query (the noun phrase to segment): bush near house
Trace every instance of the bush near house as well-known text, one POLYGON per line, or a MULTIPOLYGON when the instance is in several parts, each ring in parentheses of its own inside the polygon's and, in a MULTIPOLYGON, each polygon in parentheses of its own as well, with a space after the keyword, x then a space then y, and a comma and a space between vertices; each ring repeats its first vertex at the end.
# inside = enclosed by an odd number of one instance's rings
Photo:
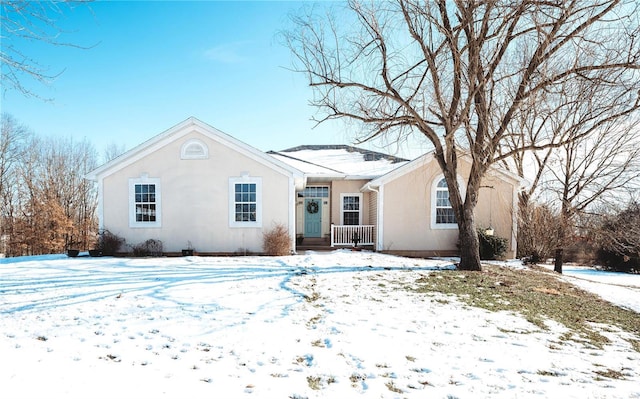
POLYGON ((121 248, 125 243, 125 239, 119 236, 112 233, 108 230, 102 230, 99 235, 97 247, 101 254, 105 256, 112 256, 119 252, 121 248))
POLYGON ((479 241, 480 256, 481 260, 492 260, 499 259, 503 258, 507 250, 508 242, 506 238, 493 235, 487 235, 485 229, 479 229, 477 230, 479 241))
POLYGON ((133 255, 138 257, 153 256, 163 256, 163 245, 162 241, 155 239, 149 239, 144 242, 133 246, 133 255))
POLYGON ((263 249, 266 255, 273 256, 283 256, 291 254, 291 239, 285 226, 281 224, 277 224, 270 230, 264 233, 263 238, 263 249))

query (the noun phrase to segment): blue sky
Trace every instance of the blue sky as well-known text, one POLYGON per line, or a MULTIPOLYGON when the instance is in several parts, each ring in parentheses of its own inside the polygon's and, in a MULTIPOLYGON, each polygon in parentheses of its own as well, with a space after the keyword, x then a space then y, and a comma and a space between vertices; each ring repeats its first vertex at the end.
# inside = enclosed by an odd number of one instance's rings
MULTIPOLYGON (((292 55, 278 37, 278 33, 290 26, 288 15, 299 10, 304 4, 291 1, 202 1, 196 2, 174 1, 109 1, 67 9, 58 24, 66 30, 60 40, 90 48, 84 49, 35 43, 21 43, 23 51, 48 68, 50 73, 63 72, 48 86, 22 80, 40 95, 53 101, 25 97, 16 91, 7 91, 2 97, 2 111, 10 114, 41 136, 69 136, 79 139, 87 138, 101 154, 111 142, 131 148, 191 116, 195 117, 261 150, 279 150, 302 144, 349 144, 356 133, 342 122, 332 122, 315 127, 311 119, 316 110, 307 104, 312 94, 304 75, 287 70, 292 64, 292 55)), ((416 156, 405 152, 397 155, 416 156)))

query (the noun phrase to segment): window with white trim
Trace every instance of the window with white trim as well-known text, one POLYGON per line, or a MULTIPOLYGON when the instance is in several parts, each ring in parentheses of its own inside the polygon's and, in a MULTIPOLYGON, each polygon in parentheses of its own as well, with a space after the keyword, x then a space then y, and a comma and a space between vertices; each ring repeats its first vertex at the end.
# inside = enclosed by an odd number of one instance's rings
POLYGON ((329 186, 308 186, 302 191, 298 192, 298 197, 306 197, 325 198, 329 198, 329 186))
MULTIPOLYGON (((450 196, 447 182, 443 175, 440 175, 433 181, 431 203, 431 229, 457 229, 457 221, 454 210, 450 201, 450 196)), ((465 188, 461 180, 458 177, 458 182, 462 195, 464 195, 465 188)))
POLYGON ((362 218, 361 219, 362 211, 362 196, 361 192, 356 194, 341 194, 341 219, 342 225, 360 225, 362 218))
POLYGON ((129 223, 130 227, 161 227, 161 207, 160 184, 160 179, 154 178, 143 177, 129 180, 129 223))
POLYGON ((238 178, 230 178, 229 183, 229 190, 230 194, 229 205, 229 223, 230 227, 261 227, 262 215, 262 189, 261 178, 245 176, 238 178))
POLYGON ((454 211, 450 201, 449 194, 448 186, 446 181, 443 177, 438 183, 436 189, 436 224, 453 224, 457 223, 454 211))

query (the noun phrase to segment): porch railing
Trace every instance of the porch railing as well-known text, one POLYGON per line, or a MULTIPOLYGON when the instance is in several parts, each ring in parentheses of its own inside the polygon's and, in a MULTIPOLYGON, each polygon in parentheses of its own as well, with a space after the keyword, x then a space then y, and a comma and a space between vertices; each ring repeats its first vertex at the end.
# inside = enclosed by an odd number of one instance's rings
POLYGON ((337 225, 331 224, 331 247, 338 246, 354 246, 354 238, 357 238, 357 245, 374 245, 374 225, 337 225))

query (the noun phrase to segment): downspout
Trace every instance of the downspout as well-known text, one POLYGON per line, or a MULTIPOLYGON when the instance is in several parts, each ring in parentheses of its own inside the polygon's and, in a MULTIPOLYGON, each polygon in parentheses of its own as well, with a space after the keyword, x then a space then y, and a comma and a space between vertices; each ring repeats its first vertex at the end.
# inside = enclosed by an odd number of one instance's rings
POLYGON ((301 177, 291 176, 289 178, 289 221, 290 243, 293 253, 297 253, 296 242, 296 228, 297 224, 296 215, 296 204, 297 200, 296 193, 297 191, 301 191, 305 188, 307 183, 307 179, 306 175, 301 177))
POLYGON ((103 182, 103 178, 99 177, 97 180, 98 198, 97 197, 98 204, 97 208, 98 226, 98 233, 102 232, 105 228, 104 221, 104 197, 103 182))
POLYGON ((376 228, 376 251, 382 251, 384 250, 383 246, 384 240, 383 241, 384 231, 384 211, 383 213, 384 205, 384 186, 380 186, 376 189, 373 190, 378 193, 377 210, 377 219, 378 224, 376 228))
POLYGON ((377 216, 376 235, 375 251, 380 252, 383 247, 383 229, 384 221, 383 214, 384 196, 383 194, 384 190, 383 186, 379 186, 375 188, 367 183, 363 188, 364 190, 369 191, 375 192, 377 195, 377 202, 376 200, 377 207, 376 212, 377 216))
POLYGON ((295 232, 296 224, 296 184, 294 176, 289 176, 289 220, 288 227, 290 242, 290 248, 292 249, 292 253, 297 253, 296 242, 296 230, 295 232))

